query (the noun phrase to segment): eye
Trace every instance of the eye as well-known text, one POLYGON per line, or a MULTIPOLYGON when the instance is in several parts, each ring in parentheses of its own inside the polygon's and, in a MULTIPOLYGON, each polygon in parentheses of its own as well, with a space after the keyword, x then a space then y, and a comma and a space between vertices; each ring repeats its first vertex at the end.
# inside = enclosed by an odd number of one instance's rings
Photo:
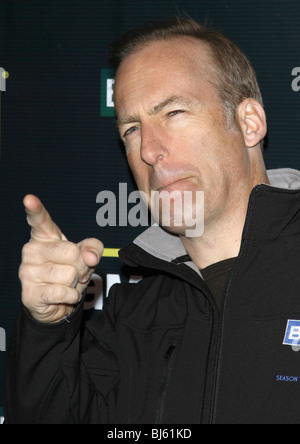
POLYGON ((169 113, 168 114, 169 117, 171 117, 181 114, 185 112, 184 110, 175 110, 169 113))
POLYGON ((126 131, 123 135, 123 138, 125 138, 132 134, 134 132, 139 129, 137 126, 134 126, 132 127, 127 130, 126 131))

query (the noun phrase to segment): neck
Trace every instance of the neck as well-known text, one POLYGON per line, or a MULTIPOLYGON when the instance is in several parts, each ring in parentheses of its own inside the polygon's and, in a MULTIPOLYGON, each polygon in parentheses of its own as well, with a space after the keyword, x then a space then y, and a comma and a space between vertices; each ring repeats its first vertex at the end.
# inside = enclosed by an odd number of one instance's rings
POLYGON ((208 266, 226 259, 238 256, 240 248, 243 229, 246 214, 243 214, 239 222, 236 220, 234 224, 226 223, 219 223, 218 230, 213 230, 205 228, 204 234, 198 238, 193 238, 181 237, 181 240, 187 252, 193 261, 198 267, 200 269, 206 268, 208 266))
POLYGON ((182 242, 187 252, 195 264, 201 269, 218 262, 238 256, 240 250, 242 237, 249 201, 249 197, 254 186, 260 183, 269 183, 266 172, 264 172, 258 179, 251 183, 250 187, 242 193, 235 193, 231 202, 227 207, 228 211, 224 211, 220 217, 212 220, 205 221, 204 234, 200 237, 188 237, 180 236, 182 242))

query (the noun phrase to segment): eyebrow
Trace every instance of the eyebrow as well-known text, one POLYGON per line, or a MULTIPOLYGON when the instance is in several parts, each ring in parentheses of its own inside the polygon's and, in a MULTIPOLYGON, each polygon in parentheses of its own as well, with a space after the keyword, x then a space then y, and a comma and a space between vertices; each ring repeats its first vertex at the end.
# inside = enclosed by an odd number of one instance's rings
MULTIPOLYGON (((173 105, 177 104, 181 106, 186 105, 184 106, 191 105, 194 101, 195 103, 195 100, 191 98, 187 98, 180 96, 172 96, 162 101, 162 102, 156 105, 147 112, 148 116, 153 116, 159 113, 165 108, 171 105, 173 105)), ((129 115, 130 116, 125 116, 118 119, 116 121, 117 126, 120 127, 124 125, 135 123, 140 121, 140 120, 139 116, 129 115)))

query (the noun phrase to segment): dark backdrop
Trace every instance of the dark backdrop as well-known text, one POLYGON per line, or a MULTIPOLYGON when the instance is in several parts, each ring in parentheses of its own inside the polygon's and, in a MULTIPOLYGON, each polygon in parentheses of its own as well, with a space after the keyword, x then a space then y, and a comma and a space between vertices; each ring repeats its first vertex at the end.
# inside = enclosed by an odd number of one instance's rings
MULTIPOLYGON (((35 193, 43 200, 55 220, 69 238, 76 242, 86 237, 100 237, 107 248, 119 248, 130 242, 144 227, 99 227, 96 222, 97 205, 96 196, 102 190, 110 190, 118 195, 119 183, 128 183, 128 194, 134 187, 118 138, 111 109, 105 107, 107 68, 108 44, 127 30, 152 19, 163 19, 184 13, 199 21, 212 25, 239 44, 249 57, 256 69, 263 94, 269 127, 266 161, 268 168, 289 167, 300 169, 299 131, 300 117, 300 4, 299 0, 173 0, 0 0, 0 65, 10 76, 1 80, 1 94, 0 226, 0 326, 9 335, 20 304, 20 287, 17 276, 22 245, 28 240, 29 230, 25 221, 22 199, 26 193, 35 193)), ((104 294, 106 280, 127 279, 132 273, 121 269, 118 259, 105 257, 97 273, 104 281, 104 294)), ((6 351, 0 351, 0 403, 1 407, 6 351)), ((101 283, 99 279, 91 284, 101 293, 101 283)))

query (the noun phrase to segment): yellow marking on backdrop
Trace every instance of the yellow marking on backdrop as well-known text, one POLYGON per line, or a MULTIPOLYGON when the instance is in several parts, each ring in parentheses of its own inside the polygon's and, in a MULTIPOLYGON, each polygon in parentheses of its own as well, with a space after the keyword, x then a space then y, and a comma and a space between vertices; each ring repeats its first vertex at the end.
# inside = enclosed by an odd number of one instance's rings
POLYGON ((105 248, 104 250, 103 257, 117 258, 119 257, 118 252, 119 254, 120 249, 112 248, 105 248))

